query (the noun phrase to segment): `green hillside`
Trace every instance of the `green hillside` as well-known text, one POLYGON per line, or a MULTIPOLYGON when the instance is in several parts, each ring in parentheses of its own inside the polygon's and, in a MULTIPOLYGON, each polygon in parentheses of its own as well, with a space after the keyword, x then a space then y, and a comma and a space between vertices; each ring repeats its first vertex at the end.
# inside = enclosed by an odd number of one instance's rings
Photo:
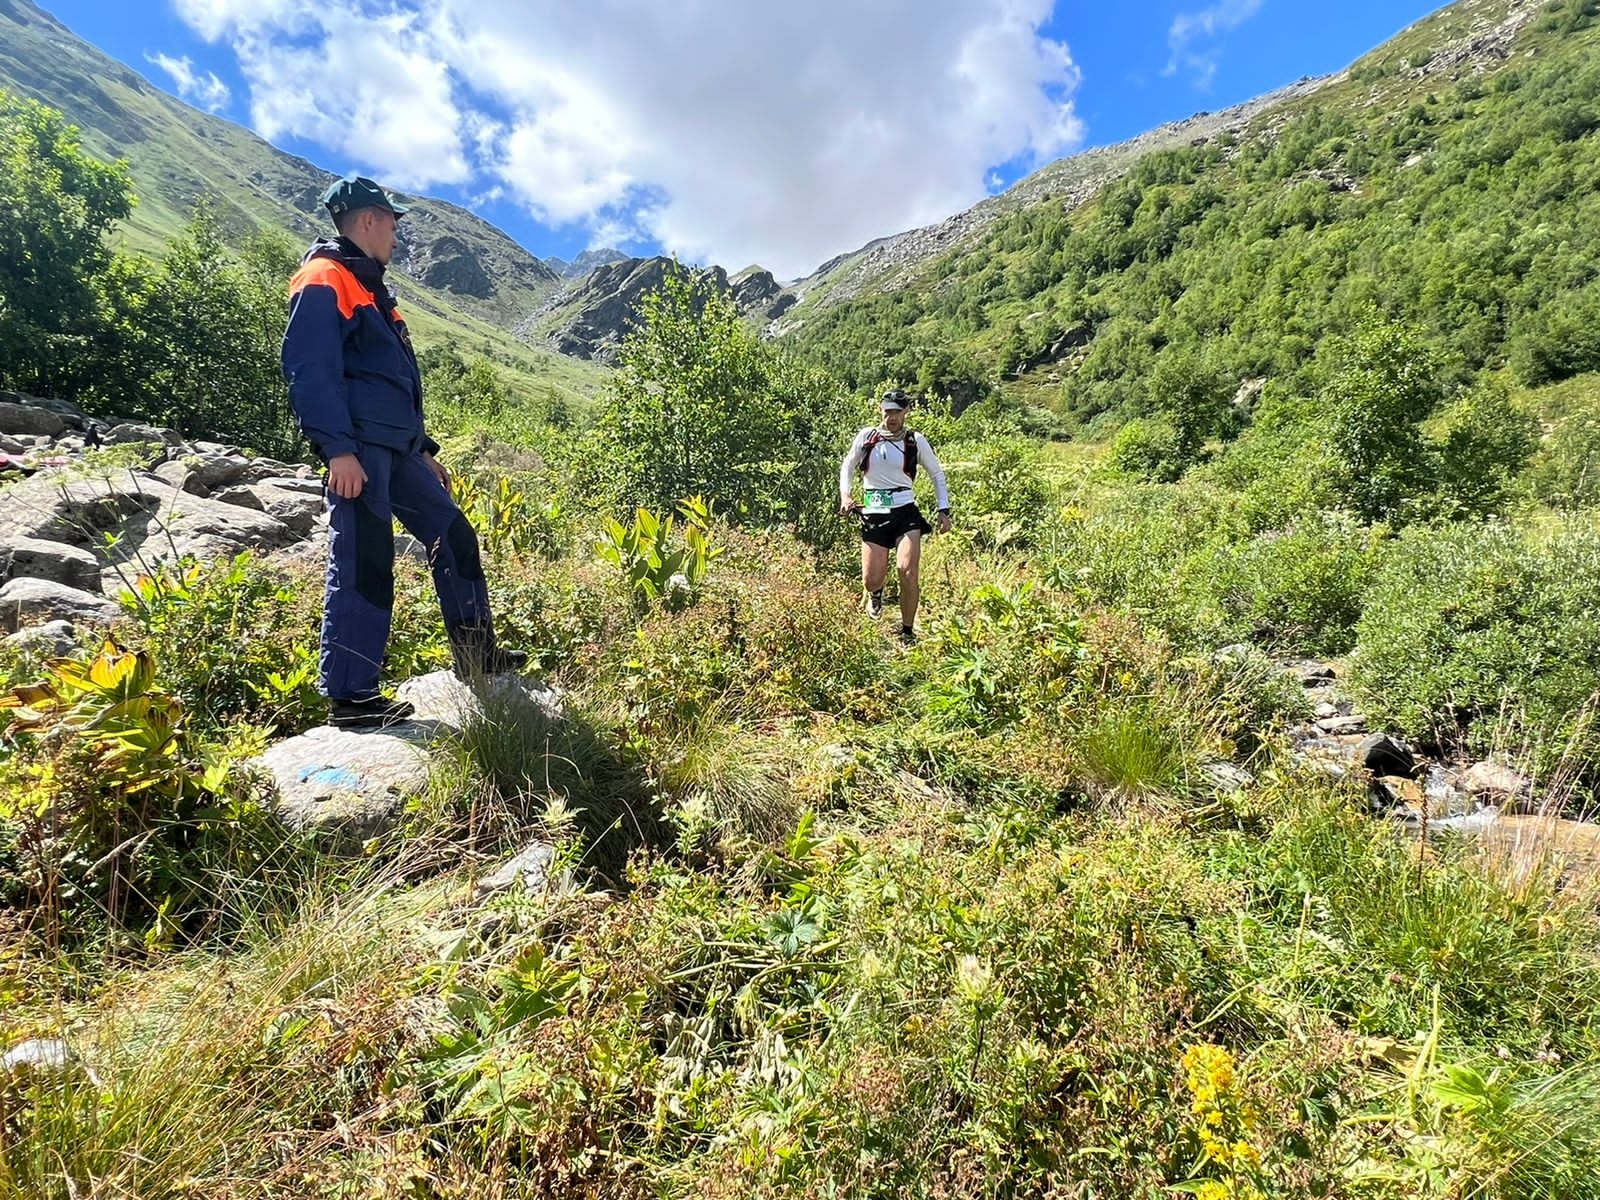
POLYGON ((1160 405, 1150 386, 1163 367, 1198 358, 1224 384, 1255 378, 1301 384, 1325 337, 1350 330, 1370 305, 1419 325, 1461 376, 1508 362, 1521 380, 1534 384, 1600 365, 1593 329, 1600 306, 1595 267, 1600 213, 1600 34, 1592 0, 1534 5, 1478 0, 1444 9, 1315 89, 1268 107, 1236 134, 1227 132, 1139 155, 1123 174, 1077 204, 1056 192, 994 219, 972 240, 920 263, 902 287, 876 287, 832 306, 807 300, 791 314, 794 341, 853 384, 865 386, 886 374, 948 387, 964 376, 1005 377, 1005 389, 1056 409, 1080 424, 1105 413, 1117 421, 1160 405))
MULTIPOLYGON (((334 173, 280 151, 242 127, 187 106, 80 39, 29 0, 0 0, 0 88, 47 103, 80 127, 84 148, 102 160, 127 160, 138 203, 119 231, 128 249, 159 255, 187 225, 197 202, 210 204, 225 240, 236 244, 260 229, 284 230, 299 244, 326 230, 317 200, 334 173)), ((396 262, 397 282, 422 345, 448 341, 465 351, 485 353, 503 367, 514 390, 527 394, 549 386, 585 403, 605 375, 599 368, 526 346, 510 333, 511 328, 559 284, 555 273, 496 228, 465 210, 441 201, 404 196, 417 207, 404 224, 396 262)))

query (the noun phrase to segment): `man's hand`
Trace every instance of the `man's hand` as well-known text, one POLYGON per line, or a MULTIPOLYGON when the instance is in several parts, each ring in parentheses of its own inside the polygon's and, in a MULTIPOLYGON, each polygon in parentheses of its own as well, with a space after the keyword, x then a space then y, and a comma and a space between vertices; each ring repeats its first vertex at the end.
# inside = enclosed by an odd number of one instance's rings
POLYGON ((446 468, 436 460, 432 454, 424 452, 422 456, 427 466, 447 492, 450 487, 450 475, 446 468))
POLYGON ((854 507, 849 499, 842 499, 840 505, 839 514, 841 517, 848 516, 852 513, 854 507))
POLYGON ((937 524, 938 532, 942 534, 951 532, 953 523, 949 512, 945 511, 941 511, 938 515, 938 522, 937 524))
POLYGON ((347 500, 359 497, 368 478, 357 456, 351 453, 336 456, 328 461, 327 487, 334 495, 347 500))

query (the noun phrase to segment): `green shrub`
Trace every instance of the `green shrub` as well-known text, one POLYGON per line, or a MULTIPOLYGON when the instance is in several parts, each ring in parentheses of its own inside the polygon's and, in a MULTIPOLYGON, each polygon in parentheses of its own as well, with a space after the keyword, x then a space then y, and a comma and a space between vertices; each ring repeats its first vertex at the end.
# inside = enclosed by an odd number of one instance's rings
POLYGON ((1583 508, 1600 502, 1600 375, 1591 375, 1531 394, 1525 402, 1542 416, 1544 432, 1527 475, 1535 497, 1559 509, 1583 508))
POLYGON ((182 703, 158 684, 156 660, 146 651, 132 652, 108 638, 94 658, 54 660, 38 683, 20 685, 0 697, 0 713, 8 722, 0 736, 0 863, 13 859, 13 869, 0 876, 0 900, 38 908, 51 935, 59 940, 68 914, 98 909, 115 926, 147 928, 150 942, 167 942, 182 925, 198 923, 213 911, 212 885, 218 868, 255 865, 247 855, 228 861, 261 823, 259 811, 230 780, 227 760, 220 748, 190 736, 182 703))
POLYGON ((1527 743, 1546 757, 1560 753, 1600 681, 1600 535, 1593 523, 1574 518, 1543 533, 1498 524, 1411 531, 1388 546, 1359 621, 1351 679, 1371 715, 1413 736, 1449 743, 1460 741, 1479 753, 1499 742, 1527 743))
POLYGON ((1507 386, 1492 380, 1469 391, 1440 412, 1428 440, 1436 461, 1437 495, 1428 505, 1440 516, 1481 517, 1500 510, 1537 444, 1537 424, 1531 416, 1513 403, 1507 386))
POLYGON ((263 563, 247 552, 232 559, 203 564, 188 561, 162 566, 151 575, 141 576, 121 600, 143 633, 143 641, 162 664, 164 682, 186 709, 197 729, 217 732, 244 718, 292 733, 319 718, 322 704, 316 692, 319 582, 263 563))
POLYGON ((1166 418, 1137 418, 1125 424, 1112 441, 1107 461, 1119 471, 1153 482, 1173 482, 1182 475, 1189 461, 1184 455, 1178 429, 1166 418))
POLYGON ((980 447, 972 464, 951 464, 950 471, 953 502, 958 505, 963 528, 971 528, 981 544, 996 548, 1008 547, 1025 548, 1037 543, 1042 525, 1052 506, 1053 497, 1038 445, 1015 438, 991 440, 980 447))
POLYGON ((1207 593, 1225 616, 1230 635, 1256 642, 1282 653, 1340 654, 1350 649, 1365 590, 1380 552, 1378 535, 1345 516, 1322 514, 1304 518, 1286 529, 1259 534, 1244 543, 1218 546, 1191 561, 1182 572, 1184 590, 1207 593))

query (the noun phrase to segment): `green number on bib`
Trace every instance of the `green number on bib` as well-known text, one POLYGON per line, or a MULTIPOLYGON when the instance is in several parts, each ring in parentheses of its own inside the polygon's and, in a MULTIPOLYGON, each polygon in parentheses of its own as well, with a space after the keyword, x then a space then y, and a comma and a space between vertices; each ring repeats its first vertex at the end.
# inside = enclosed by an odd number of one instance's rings
POLYGON ((896 489, 865 489, 864 511, 870 514, 883 514, 891 511, 893 495, 896 489))

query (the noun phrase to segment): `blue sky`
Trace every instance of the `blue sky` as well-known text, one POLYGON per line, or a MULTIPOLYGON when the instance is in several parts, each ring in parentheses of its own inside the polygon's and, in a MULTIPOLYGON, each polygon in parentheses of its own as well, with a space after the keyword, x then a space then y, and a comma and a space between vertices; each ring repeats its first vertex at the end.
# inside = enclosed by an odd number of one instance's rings
POLYGON ((396 186, 471 206, 544 258, 611 243, 636 253, 664 250, 735 269, 757 261, 790 278, 870 239, 948 216, 1062 154, 1127 138, 1163 122, 1226 107, 1306 76, 1337 70, 1437 6, 1425 0, 1350 0, 1335 6, 1297 0, 1152 0, 1108 4, 1069 0, 824 0, 778 6, 741 0, 496 0, 126 0, 41 0, 74 31, 178 96, 252 128, 277 145, 337 172, 356 167, 396 186))

